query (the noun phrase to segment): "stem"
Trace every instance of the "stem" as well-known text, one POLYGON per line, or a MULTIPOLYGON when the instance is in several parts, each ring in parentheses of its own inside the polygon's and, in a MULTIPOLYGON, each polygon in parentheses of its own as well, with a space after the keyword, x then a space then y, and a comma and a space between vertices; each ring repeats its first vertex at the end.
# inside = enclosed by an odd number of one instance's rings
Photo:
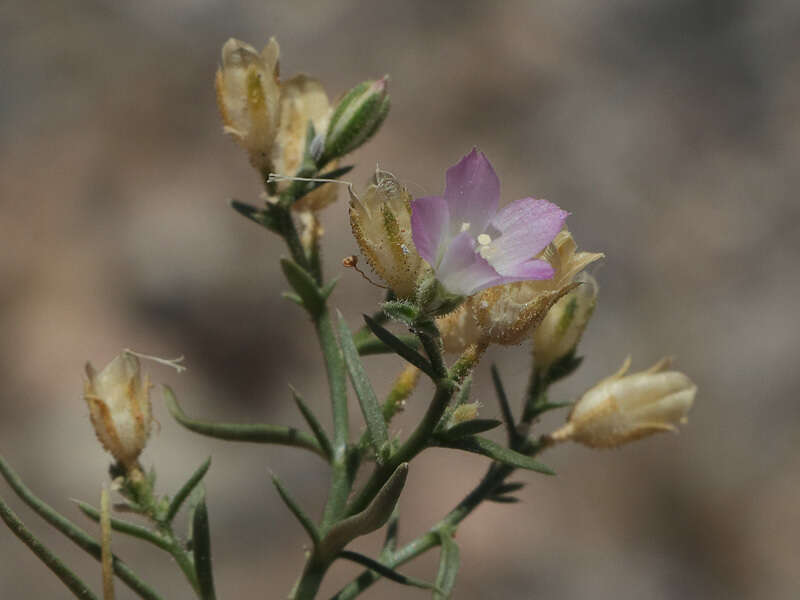
POLYGON ((309 558, 303 572, 292 593, 289 600, 313 600, 316 596, 325 574, 330 565, 330 562, 323 562, 313 553, 309 558))

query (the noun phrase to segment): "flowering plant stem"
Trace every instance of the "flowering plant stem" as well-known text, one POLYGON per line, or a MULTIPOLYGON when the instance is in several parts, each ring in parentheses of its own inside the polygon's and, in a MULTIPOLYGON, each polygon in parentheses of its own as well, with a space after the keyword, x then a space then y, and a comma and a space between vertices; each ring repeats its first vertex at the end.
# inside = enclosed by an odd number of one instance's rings
MULTIPOLYGON (((466 496, 443 518, 426 532, 398 550, 391 552, 383 551, 381 564, 393 569, 440 545, 443 533, 452 535, 459 524, 467 517, 483 502, 492 496, 497 489, 515 471, 514 467, 498 463, 493 463, 476 487, 466 496)), ((537 406, 547 405, 547 391, 548 383, 546 379, 537 377, 535 385, 533 376, 525 399, 523 416, 516 430, 521 430, 530 426, 537 413, 527 408, 533 398, 537 406)), ((372 570, 366 570, 349 584, 340 590, 331 600, 352 600, 381 578, 380 574, 372 570)), ((512 449, 532 457, 548 446, 543 440, 535 441, 520 435, 514 435, 510 445, 512 449)), ((500 387, 497 393, 504 393, 500 387)))

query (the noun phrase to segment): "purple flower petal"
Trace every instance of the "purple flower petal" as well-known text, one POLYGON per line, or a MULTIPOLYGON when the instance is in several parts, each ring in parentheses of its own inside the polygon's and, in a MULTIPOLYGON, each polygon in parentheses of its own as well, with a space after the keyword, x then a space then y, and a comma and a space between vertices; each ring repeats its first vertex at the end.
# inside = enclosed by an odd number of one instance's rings
MULTIPOLYGON (((489 234, 492 239, 484 255, 498 272, 503 275, 508 275, 519 266, 538 254, 548 245, 562 228, 568 213, 549 201, 524 198, 511 203, 492 218, 489 232, 494 228, 500 235, 489 234)), ((539 279, 547 277, 529 277, 539 279)))
POLYGON ((451 293, 468 296, 500 282, 501 277, 491 265, 475 251, 475 242, 468 232, 461 232, 451 240, 437 269, 437 274, 443 287, 451 293))
POLYGON ((550 279, 554 275, 555 271, 551 264, 544 260, 536 259, 531 259, 525 262, 517 264, 503 271, 501 274, 504 280, 503 283, 508 283, 512 281, 520 281, 550 279))
POLYGON ((449 225, 448 207, 444 198, 437 196, 418 198, 411 203, 412 213, 411 217, 412 237, 418 253, 431 265, 435 267, 441 257, 439 249, 444 252, 444 242, 443 238, 449 225))
POLYGON ((500 196, 500 182, 495 172, 483 153, 474 149, 455 165, 447 170, 444 197, 449 207, 451 236, 455 237, 462 229, 463 224, 469 224, 469 230, 474 237, 483 231, 497 210, 500 196))

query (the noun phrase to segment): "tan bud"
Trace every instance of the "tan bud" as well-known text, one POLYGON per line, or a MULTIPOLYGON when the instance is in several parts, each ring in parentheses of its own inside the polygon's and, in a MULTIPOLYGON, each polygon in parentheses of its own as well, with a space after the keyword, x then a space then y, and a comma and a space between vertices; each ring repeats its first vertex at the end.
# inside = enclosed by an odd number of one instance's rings
MULTIPOLYGON (((272 152, 273 171, 279 174, 293 176, 300 170, 305 154, 309 123, 313 124, 315 133, 323 139, 328 126, 332 110, 327 94, 319 81, 306 75, 297 75, 280 84, 280 115, 278 128, 272 152)), ((305 195, 291 206, 296 211, 316 211, 321 209, 335 201, 338 193, 338 185, 326 184, 305 195)), ((337 161, 332 161, 322 167, 321 172, 330 171, 337 166, 337 161)), ((289 185, 288 181, 282 185, 289 185)))
POLYGON ((595 308, 598 288, 595 279, 590 275, 583 273, 577 278, 578 286, 556 302, 549 310, 542 321, 534 331, 534 357, 536 368, 547 369, 557 361, 571 352, 578 344, 595 308))
POLYGON ((240 143, 249 152, 251 164, 262 173, 272 171, 272 150, 278 127, 280 90, 278 79, 279 45, 273 37, 260 54, 250 45, 235 39, 229 39, 222 48, 222 65, 217 72, 215 82, 218 106, 224 123, 224 130, 240 143))
POLYGON ((103 447, 113 455, 115 459, 128 469, 135 467, 138 457, 144 448, 151 430, 152 416, 149 394, 150 383, 147 375, 142 376, 138 358, 130 353, 122 352, 98 374, 89 362, 85 365, 87 378, 84 384, 84 398, 89 408, 91 421, 97 436, 103 447))
POLYGON ((630 364, 629 357, 617 373, 601 381, 583 395, 571 411, 567 424, 548 436, 552 441, 562 441, 570 439, 594 448, 614 447, 655 433, 667 431, 677 432, 677 426, 687 421, 687 414, 693 404, 697 389, 696 385, 684 374, 676 371, 665 371, 671 361, 664 359, 649 369, 625 376, 630 364))
POLYGON ((576 252, 576 245, 570 233, 565 229, 560 232, 553 241, 539 256, 553 266, 555 273, 551 279, 526 281, 502 285, 487 289, 471 297, 456 311, 437 320, 446 350, 450 352, 461 352, 468 346, 474 344, 479 346, 491 343, 506 345, 518 344, 528 337, 544 318, 550 308, 563 296, 576 287, 574 280, 577 274, 593 262, 603 257, 603 253, 576 252))
POLYGON ((364 256, 377 275, 386 282, 400 299, 414 299, 418 280, 427 267, 417 252, 412 238, 411 223, 411 196, 405 188, 391 173, 377 169, 373 183, 360 198, 351 189, 350 221, 353 234, 364 256))
POLYGON ((450 416, 449 423, 449 427, 478 418, 479 410, 481 406, 479 402, 472 402, 459 405, 452 412, 450 416))

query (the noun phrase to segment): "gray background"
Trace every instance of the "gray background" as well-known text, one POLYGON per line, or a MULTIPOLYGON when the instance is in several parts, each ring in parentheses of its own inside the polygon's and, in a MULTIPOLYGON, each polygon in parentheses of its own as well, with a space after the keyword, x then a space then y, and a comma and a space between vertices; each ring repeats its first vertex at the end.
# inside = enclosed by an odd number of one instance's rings
MULTIPOLYGON (((572 399, 631 354, 638 369, 670 353, 699 386, 696 408, 681 436, 660 436, 611 452, 564 446, 545 456, 558 478, 526 474, 521 504, 483 506, 459 531, 463 562, 456 598, 795 598, 800 584, 800 478, 796 303, 800 290, 797 197, 800 138, 800 9, 795 1, 720 1, 366 2, 289 3, 150 0, 134 2, 14 0, 0 7, 0 451, 43 498, 83 523, 68 497, 97 502, 109 460, 94 440, 81 394, 81 365, 90 358, 99 368, 124 346, 161 355, 185 354, 191 370, 182 376, 148 365, 154 381, 172 383, 189 413, 210 418, 301 424, 285 387, 288 379, 327 417, 321 366, 307 318, 281 298, 280 243, 226 207, 229 196, 256 203, 260 185, 241 151, 221 134, 211 85, 222 43, 231 35, 260 46, 274 33, 281 43, 283 74, 305 71, 320 76, 334 98, 361 79, 391 73, 394 108, 380 135, 352 157, 360 164, 350 178, 361 185, 376 161, 405 180, 415 194, 439 192, 445 169, 476 144, 490 157, 502 181, 504 202, 528 195, 548 198, 573 213, 568 223, 583 248, 608 254, 595 273, 601 285, 599 308, 581 347, 588 360, 576 376, 554 390, 556 399, 572 399)), ((155 413, 161 425, 142 459, 158 466, 161 491, 173 491, 208 453, 215 456, 207 481, 220 598, 283 598, 288 592, 303 562, 304 537, 269 485, 269 468, 277 472, 314 515, 323 504, 328 474, 319 460, 298 450, 221 443, 195 436, 176 426, 154 392, 155 413)), ((430 450, 414 463, 402 505, 401 536, 406 541, 429 526, 468 490, 486 465, 480 458, 430 450)), ((67 598, 59 583, 4 529, 0 529, 0 598, 67 598)), ((171 600, 191 597, 170 560, 118 535, 113 547, 171 600)), ((488 362, 497 359, 512 395, 523 391, 530 349, 523 346, 493 351, 477 372, 476 392, 486 417, 497 413, 488 384, 488 362)), ((328 273, 339 274, 341 257, 355 252, 342 199, 324 213, 328 273)), ((381 295, 353 272, 345 272, 333 299, 354 325, 381 295)), ((21 517, 89 581, 99 583, 99 568, 11 498, 21 517)), ((394 430, 407 434, 430 395, 423 386, 394 430)), ((382 393, 400 364, 395 358, 369 359, 382 393)), ((365 598, 425 598, 426 594, 383 583, 365 598)), ((327 597, 358 569, 337 563, 320 597, 327 597)), ((432 578, 434 556, 409 564, 406 572, 432 578)), ((371 537, 357 547, 373 552, 380 540, 371 537)), ((555 426, 564 415, 553 415, 540 430, 555 426)))

